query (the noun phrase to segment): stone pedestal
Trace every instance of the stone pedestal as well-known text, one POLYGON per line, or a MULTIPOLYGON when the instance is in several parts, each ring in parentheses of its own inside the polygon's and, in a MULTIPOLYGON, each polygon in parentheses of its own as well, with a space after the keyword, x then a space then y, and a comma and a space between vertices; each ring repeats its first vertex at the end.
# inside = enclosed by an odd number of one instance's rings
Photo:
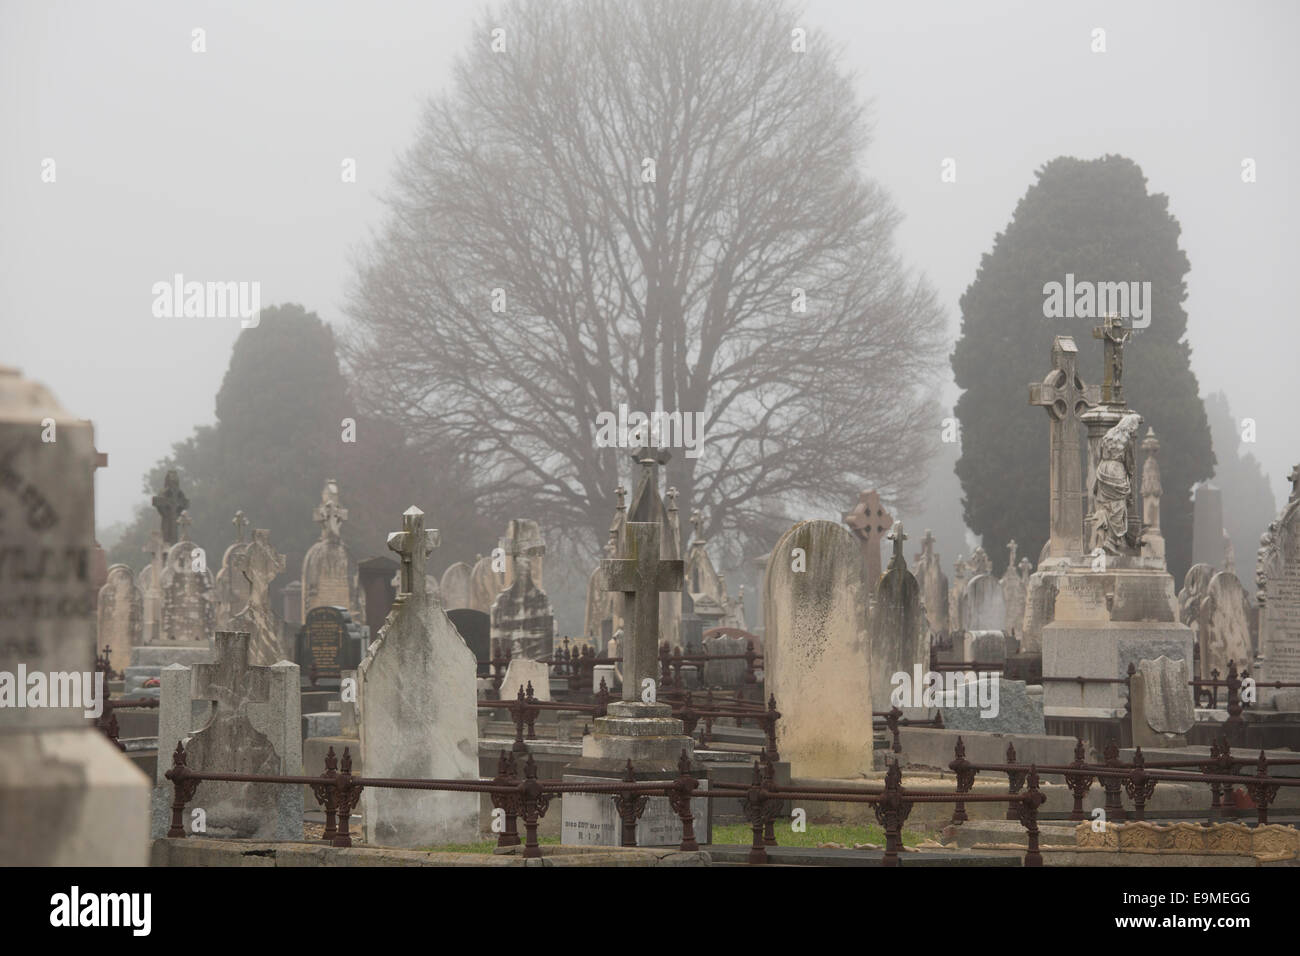
POLYGON ((1046 714, 1081 716, 1085 710, 1101 712, 1123 709, 1127 694, 1125 682, 1080 684, 1051 678, 1126 678, 1128 664, 1163 657, 1192 661, 1194 636, 1191 628, 1177 622, 1177 604, 1172 576, 1142 558, 1112 558, 1106 571, 1077 567, 1057 577, 1053 620, 1042 629, 1044 700, 1046 714))
MULTIPOLYGON (((671 781, 679 775, 678 765, 683 751, 692 762, 691 774, 699 781, 697 789, 708 789, 707 772, 693 758, 693 739, 683 733, 682 721, 672 717, 669 705, 628 702, 610 703, 607 716, 595 719, 593 733, 583 738, 582 758, 566 767, 562 780, 566 783, 608 783, 624 781, 629 760, 637 782, 671 781)), ((617 846, 621 843, 622 825, 611 794, 566 793, 562 800, 562 840, 563 844, 617 846)), ((637 824, 636 837, 638 846, 676 846, 682 841, 682 824, 665 796, 651 796, 637 824)), ((710 800, 698 798, 691 801, 696 840, 703 845, 711 840, 710 800)))

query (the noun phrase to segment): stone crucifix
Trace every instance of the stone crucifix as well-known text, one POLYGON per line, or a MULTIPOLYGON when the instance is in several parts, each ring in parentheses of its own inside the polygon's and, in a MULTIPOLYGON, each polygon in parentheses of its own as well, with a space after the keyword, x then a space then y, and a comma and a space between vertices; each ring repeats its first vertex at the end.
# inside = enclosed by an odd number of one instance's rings
POLYGON ((237 510, 232 520, 232 524, 236 527, 237 543, 243 543, 244 539, 245 530, 252 523, 245 517, 245 513, 241 510, 237 510))
POLYGON ((623 701, 636 701, 640 699, 642 680, 657 677, 657 653, 659 630, 659 593, 682 590, 684 570, 683 560, 666 560, 660 558, 660 523, 652 522, 627 522, 624 531, 622 557, 602 559, 600 586, 602 590, 621 592, 624 597, 625 638, 622 643, 623 669, 623 701))
POLYGON ((1077 347, 1071 336, 1056 336, 1052 351, 1052 369, 1042 382, 1029 384, 1029 404, 1044 408, 1050 419, 1050 532, 1048 557, 1057 559, 1084 554, 1084 493, 1080 466, 1080 415, 1092 404, 1088 391, 1077 371, 1077 347))
POLYGON ((180 488, 177 470, 170 470, 166 473, 163 491, 152 498, 152 504, 162 518, 162 532, 164 544, 168 547, 179 541, 177 523, 179 518, 189 504, 189 500, 180 488))
POLYGON ((321 503, 313 511, 313 520, 322 526, 321 540, 341 538, 342 523, 348 519, 348 510, 340 506, 339 488, 335 479, 331 478, 326 480, 322 490, 321 503))
POLYGON ((871 588, 875 587, 881 575, 880 543, 885 534, 893 528, 893 519, 884 508, 876 491, 861 491, 858 502, 852 511, 842 513, 842 519, 859 541, 871 588))
POLYGON ((422 602, 427 596, 425 569, 426 558, 439 546, 440 536, 437 529, 424 529, 424 512, 412 505, 403 514, 403 531, 390 533, 387 538, 387 547, 398 554, 401 562, 399 595, 397 600, 405 602, 409 597, 422 602))
POLYGON ((1120 316, 1108 315, 1103 320, 1102 325, 1092 330, 1093 338, 1103 340, 1104 350, 1104 366, 1100 397, 1102 402, 1108 404, 1125 405, 1122 389, 1123 363, 1123 347, 1136 331, 1132 328, 1125 327, 1120 316))
POLYGON ((904 531, 903 523, 899 521, 894 523, 891 529, 886 536, 892 543, 892 554, 888 566, 888 570, 900 569, 906 571, 907 567, 903 551, 904 543, 908 538, 904 531))

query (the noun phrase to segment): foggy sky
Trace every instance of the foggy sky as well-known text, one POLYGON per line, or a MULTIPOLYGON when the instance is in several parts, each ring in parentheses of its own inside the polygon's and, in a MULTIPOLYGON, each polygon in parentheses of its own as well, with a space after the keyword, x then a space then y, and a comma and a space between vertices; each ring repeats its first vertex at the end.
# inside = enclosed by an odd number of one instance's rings
MULTIPOLYGON (((181 272, 187 279, 261 281, 263 307, 292 300, 339 326, 355 248, 380 224, 394 158, 413 141, 422 98, 446 87, 453 57, 468 45, 478 4, 430 2, 23 2, 3 0, 0 17, 0 361, 47 385, 71 412, 95 421, 97 445, 111 461, 97 476, 97 525, 127 520, 142 501, 141 475, 198 424, 213 422, 213 402, 239 329, 238 320, 153 318, 151 285, 181 272), (191 30, 206 29, 207 53, 191 53, 191 30), (344 158, 357 162, 357 183, 339 181, 344 158), (57 162, 57 182, 40 181, 45 158, 57 162)), ((1291 48, 1300 26, 1300 5, 1289 2, 1029 3, 813 1, 798 25, 824 27, 839 41, 877 120, 866 171, 887 189, 906 218, 896 237, 901 255, 936 285, 956 337, 959 298, 1042 164, 1057 156, 1127 155, 1142 167, 1152 192, 1167 193, 1189 259, 1188 336, 1202 395, 1223 389, 1236 417, 1257 420, 1259 457, 1281 502, 1289 489, 1284 477, 1300 456, 1300 422, 1293 393, 1300 350, 1300 329, 1286 290, 1300 260, 1294 169, 1300 156, 1294 100, 1299 70, 1291 48), (949 156, 957 161, 957 183, 940 182, 940 163, 949 156), (1258 182, 1241 182, 1242 158, 1257 160, 1258 182), (1107 53, 1090 52, 1091 32, 1105 28, 1107 53)), ((1084 347, 1082 373, 1099 379, 1099 349, 1084 347)), ((1086 319, 1060 329, 1094 346, 1086 319)), ((947 401, 957 394, 945 370, 947 401)))

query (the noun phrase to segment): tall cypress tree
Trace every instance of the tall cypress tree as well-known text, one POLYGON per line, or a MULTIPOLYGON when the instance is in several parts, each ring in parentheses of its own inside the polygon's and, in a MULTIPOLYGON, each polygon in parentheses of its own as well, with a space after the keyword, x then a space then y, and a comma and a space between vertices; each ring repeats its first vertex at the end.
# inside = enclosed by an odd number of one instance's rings
POLYGON ((1150 325, 1131 338, 1125 351, 1124 395, 1128 403, 1158 435, 1164 492, 1161 513, 1169 568, 1179 582, 1190 561, 1192 525, 1190 488, 1213 473, 1215 462, 1207 419, 1186 342, 1185 281, 1190 262, 1179 245, 1180 223, 1169 213, 1167 196, 1149 193, 1140 166, 1123 156, 1108 156, 1093 160, 1060 157, 1044 165, 1018 205, 1006 230, 998 234, 961 301, 962 329, 951 359, 958 386, 964 390, 954 409, 962 425, 962 456, 955 468, 962 484, 965 520, 998 566, 1005 562, 1005 542, 1013 537, 1032 560, 1047 539, 1049 518, 1048 425, 1044 411, 1028 404, 1028 383, 1041 380, 1050 370, 1050 350, 1055 335, 1073 335, 1079 350, 1079 371, 1087 384, 1101 383, 1103 346, 1092 335, 1098 319, 1044 317, 1045 285, 1073 275, 1075 282, 1151 282, 1150 325))

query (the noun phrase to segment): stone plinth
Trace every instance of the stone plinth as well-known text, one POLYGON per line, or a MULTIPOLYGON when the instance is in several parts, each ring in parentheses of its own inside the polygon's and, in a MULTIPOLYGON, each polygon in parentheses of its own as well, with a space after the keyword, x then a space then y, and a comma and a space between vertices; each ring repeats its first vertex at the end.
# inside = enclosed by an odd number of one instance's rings
MULTIPOLYGON (((682 721, 672 717, 669 705, 632 702, 610 703, 607 716, 595 719, 593 733, 583 737, 582 757, 567 767, 563 776, 564 783, 610 783, 624 780, 630 760, 636 782, 671 781, 679 775, 678 765, 683 752, 692 763, 691 773, 699 781, 697 789, 708 789, 707 772, 693 760, 693 740, 683 733, 682 721)), ((621 843, 622 826, 612 795, 568 793, 562 799, 562 842, 566 844, 617 846, 621 843)), ((671 846, 681 843, 682 825, 666 797, 651 796, 638 822, 636 834, 638 846, 671 846)), ((700 844, 708 841, 711 827, 709 800, 700 797, 692 800, 695 835, 700 844)))

